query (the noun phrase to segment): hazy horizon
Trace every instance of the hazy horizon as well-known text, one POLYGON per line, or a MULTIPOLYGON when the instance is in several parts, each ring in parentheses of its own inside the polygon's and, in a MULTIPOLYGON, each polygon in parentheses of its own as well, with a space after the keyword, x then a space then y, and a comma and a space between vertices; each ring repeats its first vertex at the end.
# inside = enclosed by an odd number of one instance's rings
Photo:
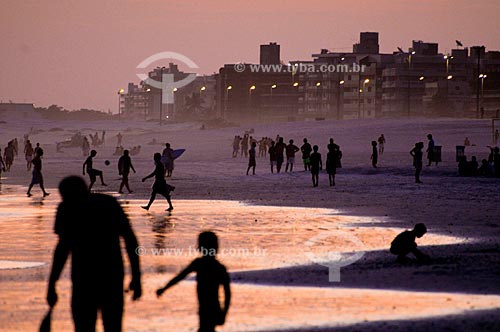
POLYGON ((496 15, 500 10, 499 0, 470 1, 430 0, 415 2, 403 0, 360 1, 356 2, 311 0, 305 5, 300 1, 218 1, 216 6, 190 0, 172 3, 156 0, 95 1, 74 2, 51 0, 44 3, 31 0, 22 1, 4 0, 0 6, 0 30, 2 45, 2 60, 0 64, 0 101, 31 102, 38 106, 47 106, 54 103, 69 109, 88 108, 116 112, 117 99, 116 92, 130 82, 139 83, 136 66, 144 59, 156 53, 166 51, 178 52, 192 59, 199 67, 198 74, 210 74, 216 72, 224 63, 247 62, 259 62, 259 45, 274 41, 281 44, 281 60, 307 60, 323 47, 333 51, 350 52, 361 31, 376 31, 380 33, 380 52, 389 53, 400 47, 407 50, 413 39, 439 43, 439 52, 446 52, 455 47, 455 40, 461 40, 465 46, 485 45, 488 50, 500 50, 500 27, 496 15))

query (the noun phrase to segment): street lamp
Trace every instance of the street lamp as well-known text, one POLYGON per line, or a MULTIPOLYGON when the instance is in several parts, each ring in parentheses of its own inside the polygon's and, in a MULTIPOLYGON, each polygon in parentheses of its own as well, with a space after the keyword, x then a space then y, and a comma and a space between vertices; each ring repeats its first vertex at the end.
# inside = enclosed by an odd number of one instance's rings
POLYGON ((341 116, 340 107, 340 100, 341 88, 345 83, 345 81, 344 80, 340 80, 337 89, 337 120, 340 120, 341 116))
POLYGON ((426 78, 424 76, 420 76, 419 79, 421 81, 422 81, 426 78))
POLYGON ((409 53, 408 58, 408 64, 407 91, 407 113, 408 117, 410 116, 411 102, 411 77, 412 59, 412 55, 416 55, 416 51, 413 51, 409 53))
POLYGON ((276 84, 272 84, 270 88, 271 105, 272 107, 273 95, 273 90, 277 88, 277 85, 276 84))
POLYGON ((223 119, 225 114, 227 114, 228 104, 228 99, 229 91, 232 90, 233 87, 230 85, 226 87, 225 100, 224 107, 225 105, 224 109, 224 113, 222 116, 223 119))
POLYGON ((159 116, 159 125, 162 126, 163 108, 163 87, 164 89, 163 82, 163 73, 164 69, 167 69, 164 67, 160 67, 160 79, 161 85, 160 92, 159 97, 160 95, 159 111, 160 109, 159 116))
POLYGON ((317 87, 321 86, 321 82, 317 82, 316 85, 317 87))
POLYGON ((152 89, 148 88, 144 91, 146 92, 148 96, 147 97, 148 102, 147 103, 148 107, 147 108, 145 107, 144 109, 145 121, 147 121, 147 116, 148 110, 150 106, 150 97, 149 92, 151 92, 151 90, 152 89))
POLYGON ((299 85, 299 83, 298 82, 294 82, 293 85, 293 87, 298 87, 299 85))
POLYGON ((118 92, 118 111, 119 119, 121 119, 121 96, 124 92, 125 90, 122 88, 120 88, 118 92))
POLYGON ((447 76, 449 72, 449 63, 452 58, 453 60, 453 56, 448 55, 444 55, 443 58, 445 59, 446 63, 446 72, 447 76))
POLYGON ((253 85, 251 87, 250 85, 249 92, 249 106, 251 109, 252 97, 252 93, 254 89, 255 91, 256 87, 257 86, 253 85))
POLYGON ((453 75, 448 75, 447 78, 447 80, 449 80, 453 79, 453 75))
POLYGON ((481 80, 481 106, 483 106, 484 100, 484 81, 487 77, 487 74, 480 74, 479 77, 481 80))
POLYGON ((206 89, 205 85, 204 87, 203 85, 200 89, 200 91, 205 91, 206 89))
MULTIPOLYGON (((366 93, 366 86, 369 82, 370 84, 370 79, 366 78, 363 82, 363 90, 362 88, 360 92, 361 92, 365 91, 366 93)), ((365 98, 365 94, 363 94, 363 117, 365 117, 365 105, 366 103, 365 98)))

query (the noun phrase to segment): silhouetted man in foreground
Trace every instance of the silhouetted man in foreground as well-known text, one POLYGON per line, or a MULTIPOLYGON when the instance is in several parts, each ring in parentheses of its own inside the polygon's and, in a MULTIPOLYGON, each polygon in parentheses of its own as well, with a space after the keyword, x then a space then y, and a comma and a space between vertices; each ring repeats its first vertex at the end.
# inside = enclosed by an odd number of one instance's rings
POLYGON ((118 332, 122 330, 124 268, 121 252, 120 238, 124 239, 132 273, 132 278, 129 288, 133 293, 133 301, 141 297, 141 278, 139 258, 135 252, 138 243, 127 217, 118 202, 111 196, 100 194, 90 194, 83 179, 72 175, 62 180, 59 186, 60 193, 63 200, 58 207, 55 224, 55 233, 60 237, 54 253, 53 263, 48 286, 47 301, 52 308, 57 302, 56 283, 59 278, 68 257, 71 252, 72 260, 72 310, 75 332, 94 332, 98 311, 100 311, 105 332, 118 332))
POLYGON ((413 253, 419 262, 430 262, 430 257, 417 249, 416 238, 421 238, 427 231, 425 224, 419 223, 414 226, 414 229, 410 231, 405 231, 401 233, 392 241, 390 251, 392 254, 397 255, 397 262, 403 263, 407 261, 406 257, 409 253, 413 253))
POLYGON ((231 296, 230 287, 230 279, 226 269, 216 258, 218 247, 218 240, 216 234, 209 231, 205 231, 200 234, 198 240, 198 247, 201 253, 201 257, 195 259, 187 268, 182 271, 175 277, 164 287, 157 290, 157 297, 161 296, 165 291, 187 277, 191 272, 197 272, 197 292, 199 304, 199 332, 214 332, 216 326, 224 324, 229 309, 231 296), (224 289, 224 308, 221 308, 219 300, 219 289, 221 285, 224 289))

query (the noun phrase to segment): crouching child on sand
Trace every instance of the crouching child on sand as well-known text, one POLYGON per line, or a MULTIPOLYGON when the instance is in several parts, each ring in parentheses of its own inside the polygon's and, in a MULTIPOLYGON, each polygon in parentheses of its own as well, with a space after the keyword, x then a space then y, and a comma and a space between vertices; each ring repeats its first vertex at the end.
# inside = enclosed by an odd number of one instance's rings
POLYGON ((415 225, 413 230, 409 231, 405 231, 401 233, 392 241, 390 251, 392 254, 397 255, 397 261, 401 263, 407 262, 408 260, 406 256, 411 253, 416 257, 417 261, 421 262, 426 263, 430 262, 430 257, 417 249, 416 238, 421 238, 427 231, 425 224, 419 223, 415 225))
POLYGON ((201 256, 192 261, 191 264, 170 281, 163 287, 158 289, 156 293, 159 297, 168 289, 187 277, 191 272, 196 272, 197 288, 197 292, 199 304, 199 332, 215 332, 215 326, 224 325, 230 304, 231 293, 230 290, 230 281, 228 273, 225 267, 215 258, 218 250, 218 239, 215 233, 209 231, 205 231, 200 234, 198 238, 198 246, 201 256), (224 306, 222 309, 219 300, 219 289, 221 285, 224 289, 224 306))

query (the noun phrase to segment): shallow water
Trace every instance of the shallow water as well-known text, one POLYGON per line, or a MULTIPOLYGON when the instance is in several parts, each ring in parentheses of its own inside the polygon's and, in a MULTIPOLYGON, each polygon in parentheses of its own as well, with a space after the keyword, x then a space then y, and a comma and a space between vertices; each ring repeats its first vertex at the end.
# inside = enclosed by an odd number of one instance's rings
MULTIPOLYGON (((166 293, 162 299, 156 300, 153 292, 196 256, 196 237, 201 230, 214 230, 220 237, 220 259, 230 271, 267 269, 295 265, 341 261, 359 258, 363 252, 384 249, 400 229, 380 227, 381 220, 363 217, 345 216, 329 209, 258 206, 229 201, 174 201, 175 209, 172 213, 164 212, 166 204, 158 199, 148 213, 139 207, 146 201, 125 198, 120 201, 129 216, 141 246, 144 297, 137 303, 127 302, 125 321, 126 331, 197 331, 195 286, 192 280, 182 283, 166 293)), ((246 331, 333 326, 369 321, 457 314, 464 311, 500 307, 500 297, 495 296, 313 287, 287 287, 232 284, 233 302, 228 321, 221 331, 246 331), (404 304, 395 303, 394 298, 405 298, 404 304)), ((47 307, 44 298, 51 257, 56 238, 52 231, 55 209, 60 199, 55 191, 47 198, 24 196, 25 187, 3 185, 0 197, 0 284, 1 294, 0 311, 1 331, 32 331, 36 329, 47 307)), ((71 331, 71 320, 69 308, 69 277, 67 268, 58 286, 60 301, 54 313, 54 331, 71 331)), ((419 240, 419 245, 451 244, 464 241, 458 238, 429 234, 419 240)))

